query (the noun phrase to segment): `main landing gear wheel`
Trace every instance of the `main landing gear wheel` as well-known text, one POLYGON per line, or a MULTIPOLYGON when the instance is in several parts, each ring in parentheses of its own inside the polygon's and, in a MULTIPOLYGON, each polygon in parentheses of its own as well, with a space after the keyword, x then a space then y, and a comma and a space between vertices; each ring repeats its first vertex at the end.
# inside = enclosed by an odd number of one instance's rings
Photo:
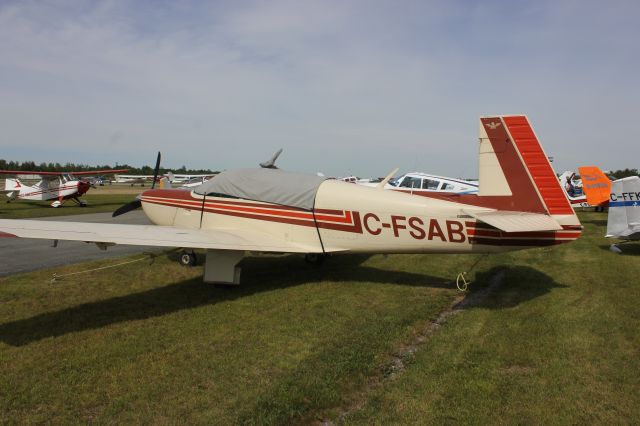
POLYGON ((184 266, 188 266, 191 267, 196 265, 197 263, 197 257, 195 253, 196 252, 191 251, 191 252, 184 251, 180 253, 179 259, 179 263, 184 266))
POLYGON ((80 200, 79 203, 80 207, 87 207, 87 202, 83 200, 80 200))

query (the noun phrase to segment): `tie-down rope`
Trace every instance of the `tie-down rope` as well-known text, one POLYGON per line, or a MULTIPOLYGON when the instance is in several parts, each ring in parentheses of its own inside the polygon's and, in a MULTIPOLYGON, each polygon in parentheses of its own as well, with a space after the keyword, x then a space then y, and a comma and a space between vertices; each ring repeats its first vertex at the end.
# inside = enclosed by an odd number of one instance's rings
POLYGON ((75 272, 64 274, 60 274, 54 273, 52 278, 50 282, 54 283, 59 280, 63 277, 65 277, 97 271, 107 269, 137 262, 147 259, 151 260, 150 265, 155 261, 155 257, 157 257, 157 254, 151 253, 145 253, 145 257, 140 258, 128 261, 96 268, 75 272))

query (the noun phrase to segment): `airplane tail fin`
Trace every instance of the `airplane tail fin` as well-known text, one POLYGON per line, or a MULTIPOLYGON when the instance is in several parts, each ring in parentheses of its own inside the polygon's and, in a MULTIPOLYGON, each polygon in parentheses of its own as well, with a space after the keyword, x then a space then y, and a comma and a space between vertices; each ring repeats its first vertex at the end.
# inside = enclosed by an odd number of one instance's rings
POLYGON ((6 178, 5 181, 5 190, 10 191, 18 190, 18 192, 21 187, 21 184, 19 180, 15 178, 6 178))
POLYGON ((550 219, 557 224, 556 229, 561 229, 565 227, 580 226, 580 223, 533 129, 526 116, 522 115, 513 116, 489 116, 481 118, 479 137, 480 141, 479 170, 479 191, 478 196, 486 200, 485 205, 504 211, 519 212, 523 213, 532 220, 545 219, 544 223, 551 223, 550 219))
POLYGON ((626 239, 636 239, 640 238, 640 177, 635 176, 625 178, 616 180, 612 182, 611 187, 607 228, 607 237, 626 239))
POLYGON ((169 189, 173 186, 171 186, 171 181, 167 176, 163 176, 163 177, 159 179, 158 184, 158 188, 163 189, 169 189))
POLYGON ((611 181, 597 166, 583 166, 578 169, 581 176, 583 186, 583 190, 586 196, 588 204, 592 206, 599 206, 605 204, 609 199, 609 195, 611 191, 611 181))

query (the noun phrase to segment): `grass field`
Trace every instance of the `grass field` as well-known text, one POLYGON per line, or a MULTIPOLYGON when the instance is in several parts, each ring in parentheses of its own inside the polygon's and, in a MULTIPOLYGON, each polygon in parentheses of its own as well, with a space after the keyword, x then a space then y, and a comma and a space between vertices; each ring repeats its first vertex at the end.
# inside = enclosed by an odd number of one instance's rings
POLYGON ((122 205, 134 199, 136 195, 143 191, 146 188, 136 187, 131 187, 128 185, 112 185, 103 187, 91 188, 87 194, 80 197, 89 204, 85 207, 81 207, 71 200, 67 200, 60 208, 54 208, 49 205, 53 200, 45 201, 35 201, 15 200, 9 203, 5 202, 0 202, 0 218, 4 219, 13 218, 23 218, 46 217, 105 212, 110 212, 115 210, 122 205))
POLYGON ((391 256, 335 256, 321 268, 309 265, 297 256, 247 258, 243 264, 242 286, 230 290, 201 283, 202 268, 181 268, 172 258, 173 254, 124 266, 50 282, 52 272, 69 273, 112 263, 98 262, 14 276, 0 281, 0 423, 149 423, 266 424, 330 422, 350 424, 427 423, 636 423, 640 417, 640 385, 638 283, 640 249, 635 245, 623 246, 623 256, 608 252, 602 214, 584 213, 585 236, 566 246, 490 256, 479 262, 469 296, 475 300, 437 327, 429 326, 460 297, 452 282, 457 273, 470 267, 479 257, 419 255, 391 256), (503 277, 484 297, 478 297, 495 276, 503 277))

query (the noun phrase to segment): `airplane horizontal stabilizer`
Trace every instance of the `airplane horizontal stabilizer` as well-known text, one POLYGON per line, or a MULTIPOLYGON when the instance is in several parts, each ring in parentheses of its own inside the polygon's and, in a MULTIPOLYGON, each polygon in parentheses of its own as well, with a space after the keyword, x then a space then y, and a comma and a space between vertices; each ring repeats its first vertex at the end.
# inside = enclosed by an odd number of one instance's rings
POLYGON ((563 230, 562 226, 550 215, 535 213, 511 211, 498 211, 476 212, 463 210, 463 212, 483 222, 506 232, 523 232, 544 231, 563 230))

